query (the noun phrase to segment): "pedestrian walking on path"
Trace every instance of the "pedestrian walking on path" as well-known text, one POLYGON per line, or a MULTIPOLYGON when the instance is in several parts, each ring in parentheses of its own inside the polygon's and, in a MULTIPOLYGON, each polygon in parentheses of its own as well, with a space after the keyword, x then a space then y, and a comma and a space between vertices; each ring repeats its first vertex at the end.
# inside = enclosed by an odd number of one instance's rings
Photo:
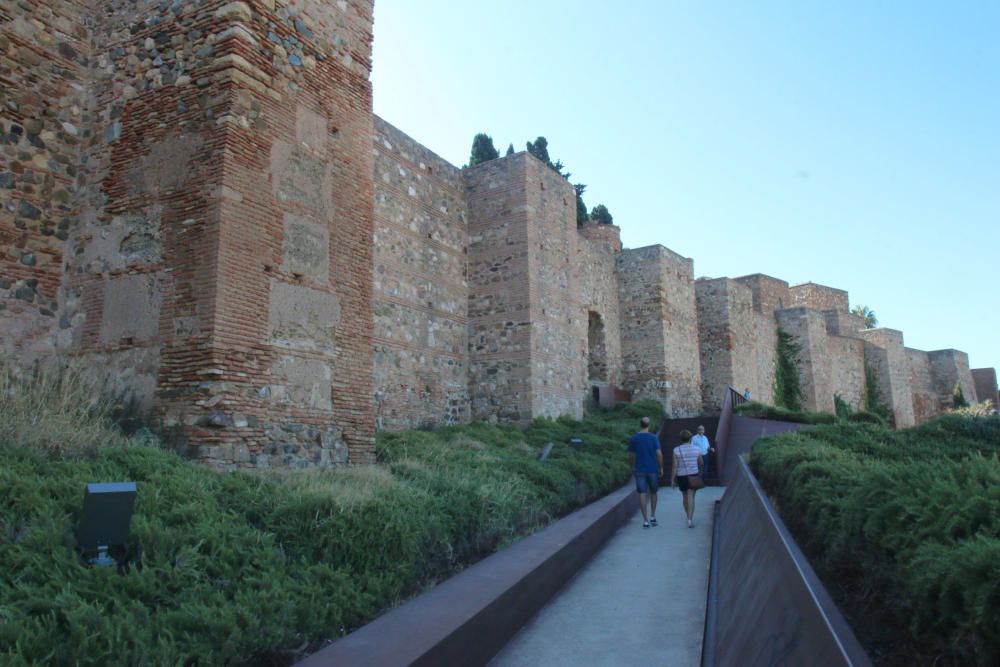
POLYGON ((659 478, 663 476, 664 469, 663 458, 658 437, 654 434, 649 432, 650 420, 647 416, 640 419, 640 431, 631 437, 628 444, 629 460, 630 466, 634 472, 636 487, 640 500, 640 507, 643 518, 642 528, 646 529, 657 525, 656 514, 658 483, 659 478), (647 499, 649 503, 651 512, 647 513, 647 499))
POLYGON ((703 487, 704 483, 699 474, 703 467, 703 458, 698 448, 692 444, 692 434, 684 429, 680 434, 682 444, 674 448, 671 475, 671 488, 675 485, 681 490, 683 498, 683 505, 687 519, 688 528, 694 528, 695 494, 697 489, 703 487))
POLYGON ((705 428, 702 424, 697 427, 697 433, 693 436, 691 441, 699 450, 704 462, 703 473, 704 478, 709 478, 710 460, 709 454, 715 452, 715 448, 711 447, 708 437, 705 434, 705 428))

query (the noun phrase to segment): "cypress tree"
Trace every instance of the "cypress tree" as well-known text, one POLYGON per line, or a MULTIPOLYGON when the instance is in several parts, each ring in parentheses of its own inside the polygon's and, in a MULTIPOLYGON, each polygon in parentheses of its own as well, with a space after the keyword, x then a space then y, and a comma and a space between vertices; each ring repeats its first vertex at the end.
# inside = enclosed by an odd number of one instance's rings
POLYGON ((491 137, 483 132, 475 135, 472 146, 469 162, 470 167, 498 158, 499 154, 494 145, 491 137))
POLYGON ((584 184, 578 183, 573 185, 576 192, 576 218, 578 227, 579 227, 587 223, 589 219, 586 206, 583 200, 583 195, 587 186, 584 184))
POLYGON ((591 212, 590 216, 592 220, 599 224, 613 224, 613 218, 605 205, 601 204, 595 206, 591 212))
POLYGON ((552 166, 552 163, 547 148, 547 139, 542 136, 538 136, 534 142, 530 141, 526 143, 526 150, 532 155, 547 165, 552 166))

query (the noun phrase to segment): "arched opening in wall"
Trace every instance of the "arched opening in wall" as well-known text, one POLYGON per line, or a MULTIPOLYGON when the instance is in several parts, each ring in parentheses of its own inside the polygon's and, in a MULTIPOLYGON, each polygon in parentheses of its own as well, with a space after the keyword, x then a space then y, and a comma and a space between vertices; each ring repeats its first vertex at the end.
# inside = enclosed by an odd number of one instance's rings
POLYGON ((598 312, 588 311, 588 376, 592 383, 608 381, 607 355, 605 336, 605 328, 603 319, 598 312))

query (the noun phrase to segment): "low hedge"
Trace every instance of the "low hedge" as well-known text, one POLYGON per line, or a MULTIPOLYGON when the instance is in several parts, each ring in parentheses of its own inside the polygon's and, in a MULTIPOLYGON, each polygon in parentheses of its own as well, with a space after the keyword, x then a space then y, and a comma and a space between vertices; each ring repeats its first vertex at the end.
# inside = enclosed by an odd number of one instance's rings
POLYGON ((1000 418, 970 418, 950 415, 901 432, 876 424, 842 423, 759 440, 752 449, 751 466, 779 508, 784 519, 877 664, 977 665, 1000 664, 1000 418))
POLYGON ((878 414, 866 411, 860 411, 851 413, 846 416, 847 421, 858 423, 865 423, 883 425, 887 424, 886 420, 878 414))
POLYGON ((836 416, 830 413, 816 412, 801 410, 793 410, 751 401, 736 406, 734 412, 742 416, 780 421, 811 424, 830 424, 836 422, 836 416))
POLYGON ((0 571, 0 664, 284 664, 362 624, 431 583, 623 484, 628 474, 624 442, 641 414, 660 414, 654 402, 586 416, 583 422, 539 420, 526 429, 475 424, 436 432, 381 433, 376 440, 380 466, 301 473, 217 474, 152 446, 114 446, 70 458, 53 452, 0 441, 0 571), (123 572, 85 566, 73 549, 73 534, 86 482, 136 480, 138 491, 129 547, 133 563, 123 572), (536 460, 540 445, 557 442, 546 462, 536 460), (564 443, 573 434, 586 442, 578 451, 564 443))

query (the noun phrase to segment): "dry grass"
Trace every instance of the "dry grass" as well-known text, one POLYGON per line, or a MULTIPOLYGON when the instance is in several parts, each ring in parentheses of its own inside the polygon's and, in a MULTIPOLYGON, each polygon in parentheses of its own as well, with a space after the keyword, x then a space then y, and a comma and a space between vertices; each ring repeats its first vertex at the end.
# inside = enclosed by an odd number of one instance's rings
POLYGON ((979 403, 975 403, 968 406, 947 410, 951 414, 956 414, 967 417, 984 417, 996 414, 996 411, 992 404, 989 400, 985 400, 979 403))
POLYGON ((112 423, 110 415, 115 406, 113 398, 99 385, 85 376, 79 366, 73 363, 56 366, 42 366, 37 364, 28 370, 20 369, 7 362, 0 362, 0 441, 11 445, 63 456, 90 454, 104 446, 125 444, 129 442, 112 423))
POLYGON ((374 466, 347 467, 321 470, 295 471, 275 469, 262 472, 261 475, 280 482, 295 492, 314 495, 332 500, 334 504, 343 510, 358 507, 370 502, 377 496, 391 492, 399 483, 388 469, 374 466))

